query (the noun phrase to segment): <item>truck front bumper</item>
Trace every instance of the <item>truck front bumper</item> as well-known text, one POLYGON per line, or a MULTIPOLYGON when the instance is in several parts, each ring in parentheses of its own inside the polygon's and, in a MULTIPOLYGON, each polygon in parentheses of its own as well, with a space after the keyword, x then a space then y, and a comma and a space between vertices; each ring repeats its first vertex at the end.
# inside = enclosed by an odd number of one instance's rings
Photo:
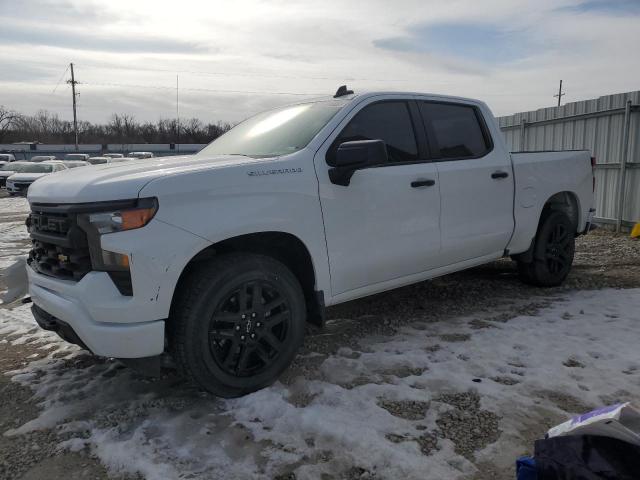
POLYGON ((130 258, 130 271, 132 286, 132 295, 124 295, 118 288, 107 272, 91 270, 78 281, 64 279, 37 272, 31 265, 26 267, 30 295, 34 304, 63 327, 51 329, 63 333, 72 330, 82 344, 95 355, 124 359, 138 359, 162 354, 165 349, 165 321, 169 315, 174 289, 187 262, 198 252, 210 244, 206 240, 164 222, 154 219, 143 228, 103 235, 100 239, 101 249, 126 255, 130 258))
POLYGON ((33 182, 6 182, 6 188, 9 193, 16 194, 21 194, 26 195, 28 189, 33 182))
POLYGON ((55 331, 65 340, 78 344, 99 356, 119 358, 142 358, 161 354, 164 350, 164 320, 120 323, 99 321, 96 317, 113 317, 123 320, 122 316, 127 314, 126 302, 131 300, 120 294, 107 274, 103 272, 90 272, 79 282, 63 281, 42 275, 27 267, 30 295, 35 306, 34 315, 42 328, 55 331))

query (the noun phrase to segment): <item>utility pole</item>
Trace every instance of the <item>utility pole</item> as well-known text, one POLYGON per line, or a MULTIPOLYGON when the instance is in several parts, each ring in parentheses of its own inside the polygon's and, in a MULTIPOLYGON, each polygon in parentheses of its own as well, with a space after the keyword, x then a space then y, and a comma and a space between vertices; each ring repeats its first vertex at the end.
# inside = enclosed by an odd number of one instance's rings
POLYGON ((558 102, 557 106, 560 107, 561 105, 561 97, 565 95, 566 94, 562 93, 562 86, 563 82, 561 79, 560 81, 558 94, 557 94, 553 96, 558 98, 558 102))
POLYGON ((76 99, 77 95, 75 88, 76 84, 79 82, 75 81, 74 72, 74 67, 73 63, 70 63, 71 80, 68 80, 67 83, 71 84, 72 89, 73 107, 73 120, 74 124, 75 146, 75 151, 78 151, 78 133, 77 122, 76 99))
POLYGON ((177 132, 176 147, 179 152, 180 135, 180 131, 179 108, 179 75, 176 75, 176 134, 177 132))

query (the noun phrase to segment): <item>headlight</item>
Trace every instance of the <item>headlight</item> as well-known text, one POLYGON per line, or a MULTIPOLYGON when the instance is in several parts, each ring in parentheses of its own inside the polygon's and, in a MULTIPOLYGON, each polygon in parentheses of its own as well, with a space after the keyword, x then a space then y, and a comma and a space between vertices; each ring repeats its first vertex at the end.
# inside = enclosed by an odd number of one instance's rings
POLYGON ((154 216, 158 208, 158 204, 155 198, 139 199, 135 207, 118 209, 118 210, 84 214, 84 218, 87 224, 99 234, 99 235, 140 228, 146 225, 154 216))
POLYGON ((98 203, 84 207, 83 212, 78 214, 78 225, 86 233, 92 266, 94 270, 107 272, 120 292, 124 295, 132 295, 132 289, 129 260, 129 255, 101 249, 101 236, 107 234, 135 229, 143 227, 149 223, 158 210, 158 203, 156 198, 144 198, 146 199, 128 200, 111 202, 107 205, 98 203))

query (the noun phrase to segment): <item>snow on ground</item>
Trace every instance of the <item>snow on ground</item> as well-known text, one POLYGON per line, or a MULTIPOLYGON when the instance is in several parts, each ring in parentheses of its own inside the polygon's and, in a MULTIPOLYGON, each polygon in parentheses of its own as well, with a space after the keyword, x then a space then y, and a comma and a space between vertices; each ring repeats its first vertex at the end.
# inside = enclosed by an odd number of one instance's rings
POLYGON ((516 456, 531 449, 530 430, 551 415, 561 419, 588 408, 640 397, 640 360, 638 356, 638 324, 640 316, 640 289, 622 290, 577 291, 550 298, 548 306, 534 314, 508 319, 501 315, 482 314, 435 323, 417 322, 394 336, 362 338, 358 350, 343 348, 336 354, 320 360, 316 375, 296 377, 240 399, 220 400, 200 392, 171 375, 148 380, 114 361, 96 360, 35 328, 27 307, 0 311, 0 334, 16 333, 8 337, 11 342, 37 342, 50 352, 47 358, 30 363, 26 368, 11 373, 13 380, 31 388, 43 409, 39 417, 7 434, 19 435, 30 430, 55 426, 60 433, 73 434, 62 446, 73 450, 90 449, 114 472, 138 472, 150 479, 190 478, 219 479, 270 478, 278 474, 294 472, 296 479, 319 479, 322 473, 340 476, 357 466, 356 473, 369 472, 378 478, 451 479, 471 474, 485 461, 512 463, 516 456))
POLYGON ((24 221, 27 213, 29 212, 29 206, 25 197, 9 197, 0 199, 0 270, 13 263, 16 256, 28 253, 29 246, 28 235, 24 221))

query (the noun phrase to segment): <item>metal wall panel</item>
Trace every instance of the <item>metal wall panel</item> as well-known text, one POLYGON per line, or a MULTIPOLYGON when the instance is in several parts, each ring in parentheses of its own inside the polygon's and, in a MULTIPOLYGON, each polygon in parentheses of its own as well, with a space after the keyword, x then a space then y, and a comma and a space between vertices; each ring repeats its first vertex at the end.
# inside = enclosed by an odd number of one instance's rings
POLYGON ((640 91, 603 96, 596 99, 568 103, 559 107, 542 108, 535 111, 522 112, 497 118, 508 148, 513 151, 584 149, 591 151, 595 157, 598 165, 596 169, 596 216, 601 219, 614 221, 620 217, 617 209, 619 189, 620 165, 624 150, 623 141, 625 122, 625 104, 631 100, 632 107, 629 119, 628 147, 622 218, 623 222, 640 222, 640 91), (571 116, 591 114, 581 118, 566 118, 571 116), (523 142, 523 121, 525 121, 523 142))

